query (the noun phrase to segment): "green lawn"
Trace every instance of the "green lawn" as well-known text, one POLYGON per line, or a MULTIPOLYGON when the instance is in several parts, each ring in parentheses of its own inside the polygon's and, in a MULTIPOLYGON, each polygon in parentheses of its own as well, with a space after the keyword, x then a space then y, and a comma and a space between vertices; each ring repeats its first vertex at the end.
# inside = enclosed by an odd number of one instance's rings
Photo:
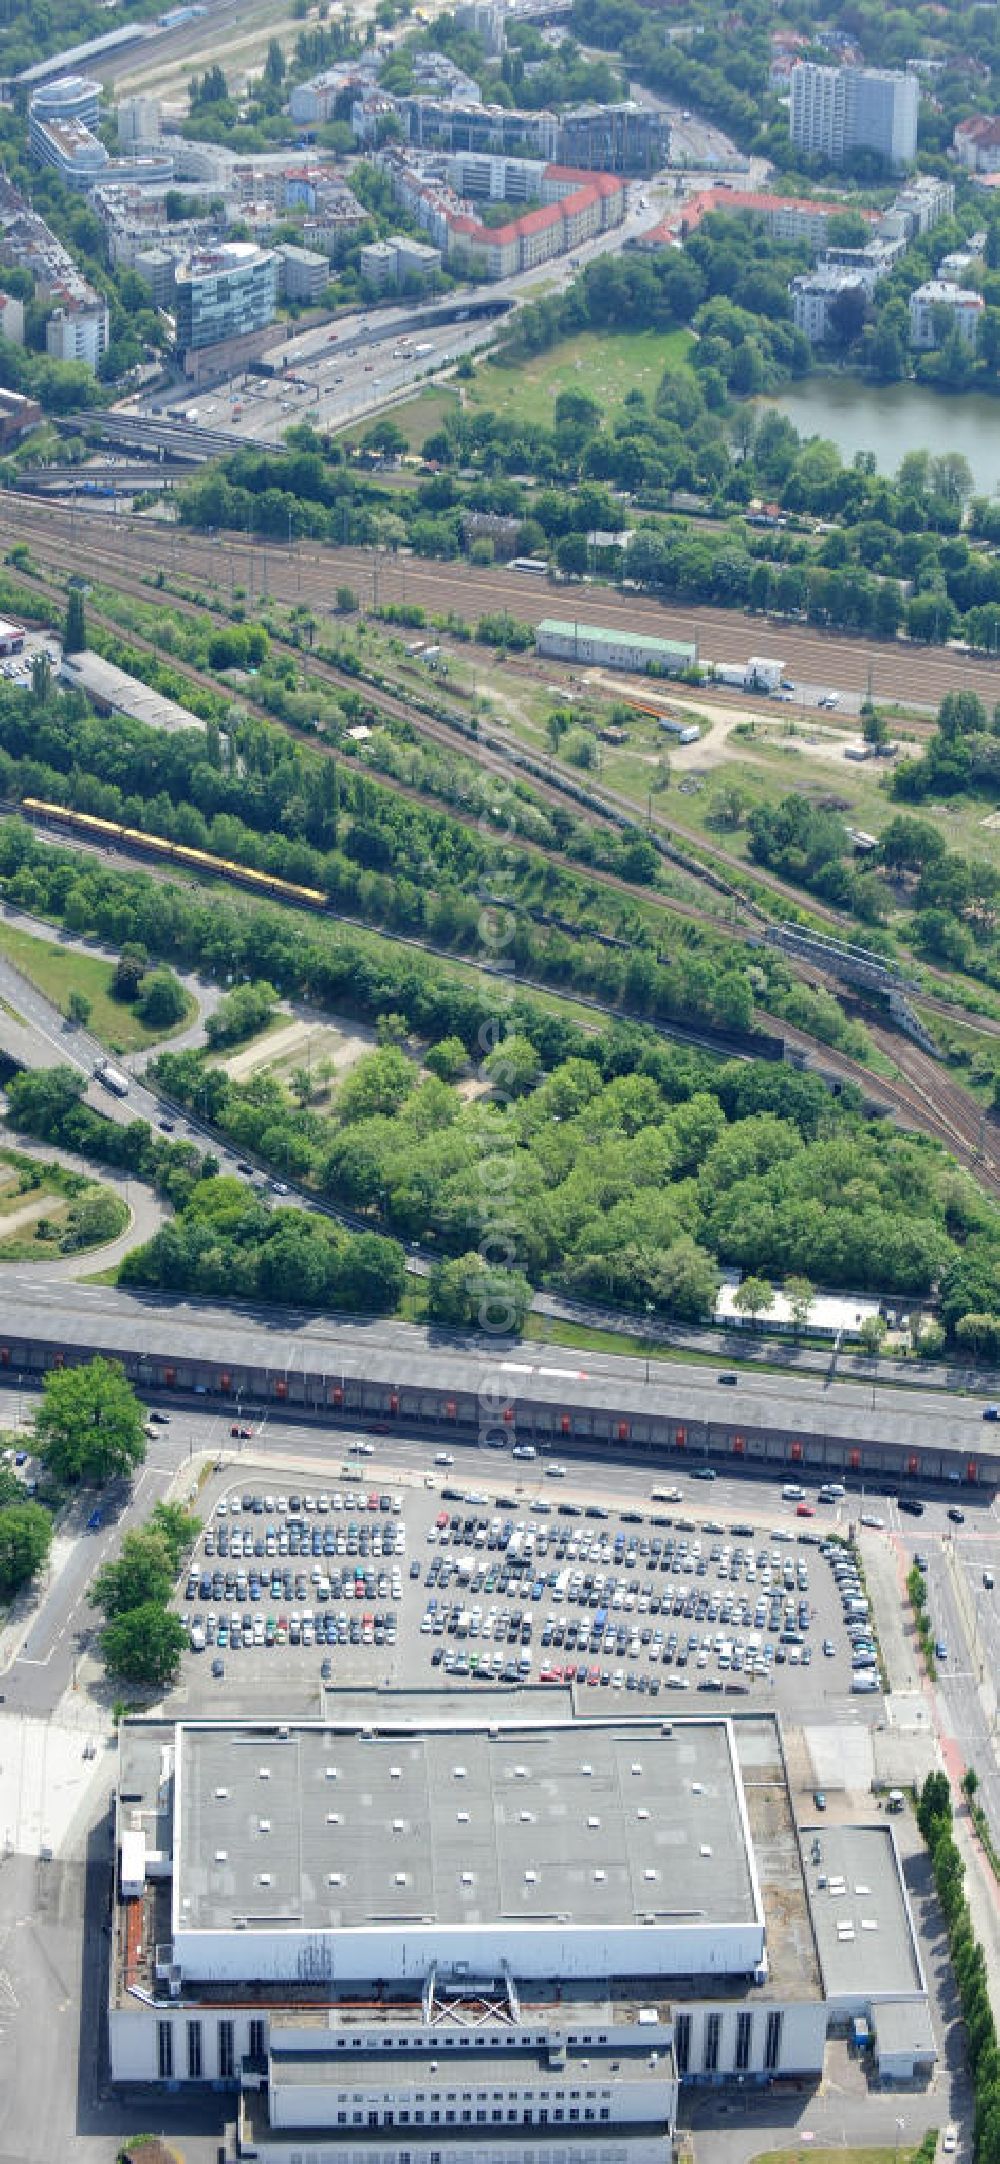
MULTIPOLYGON (((90 1180, 57 1162, 40 1161, 16 1149, 0 1147, 0 1263, 51 1260, 62 1254, 61 1244, 74 1200, 109 1192, 97 1181, 90 1180)), ((96 1242, 92 1240, 85 1245, 106 1244, 106 1240, 117 1236, 128 1221, 124 1203, 113 1197, 120 1221, 114 1232, 96 1242)), ((73 1251, 85 1253, 85 1246, 73 1251)))
POLYGON ((621 405, 628 391, 640 388, 652 402, 665 370, 686 368, 692 340, 687 330, 664 333, 652 331, 611 333, 583 332, 560 342, 547 352, 512 366, 483 364, 477 370, 473 381, 464 387, 468 404, 478 409, 489 409, 516 420, 552 425, 558 392, 573 389, 592 397, 607 414, 621 405))
POLYGON ((910 2164, 916 2153, 914 2146, 848 2148, 844 2147, 826 2148, 799 2145, 763 2154, 753 2160, 753 2164, 804 2164, 807 2158, 811 2164, 910 2164))
POLYGON ((576 389, 595 399, 606 413, 620 407, 628 391, 639 387, 652 402, 665 368, 686 368, 692 340, 687 330, 664 333, 649 331, 602 334, 588 331, 562 341, 546 353, 510 366, 481 362, 471 382, 429 390, 410 403, 394 408, 392 418, 407 436, 411 449, 417 450, 460 400, 467 410, 491 410, 514 420, 552 425, 556 398, 561 390, 576 389))
MULTIPOLYGON (((88 1028, 113 1052, 124 1054, 149 1046, 176 1032, 147 1028, 134 1011, 111 997, 110 988, 114 973, 113 965, 101 958, 51 943, 3 920, 0 924, 0 950, 47 997, 65 1014, 70 991, 77 990, 84 993, 92 1005, 88 1028)), ((188 994, 187 1011, 177 1028, 185 1028, 195 1014, 195 1000, 188 994)))

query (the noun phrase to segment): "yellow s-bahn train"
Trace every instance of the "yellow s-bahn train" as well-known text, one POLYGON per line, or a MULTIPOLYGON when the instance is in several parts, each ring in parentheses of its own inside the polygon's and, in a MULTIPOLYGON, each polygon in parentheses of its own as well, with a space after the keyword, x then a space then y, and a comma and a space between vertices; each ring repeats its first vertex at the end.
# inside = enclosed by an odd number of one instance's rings
POLYGON ((168 860, 201 876, 229 879, 264 897, 315 910, 326 910, 328 898, 322 890, 311 888, 208 852, 64 806, 27 796, 21 800, 21 809, 30 818, 55 822, 106 846, 117 846, 162 860, 168 860))

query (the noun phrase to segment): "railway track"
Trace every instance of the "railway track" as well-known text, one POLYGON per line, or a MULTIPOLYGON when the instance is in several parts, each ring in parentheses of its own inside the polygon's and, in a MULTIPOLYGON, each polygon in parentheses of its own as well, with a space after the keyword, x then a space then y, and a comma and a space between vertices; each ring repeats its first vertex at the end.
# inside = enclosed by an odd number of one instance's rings
POLYGON ((904 1086, 929 1117, 938 1122, 950 1147, 974 1168, 976 1178, 993 1193, 1000 1196, 1000 1141, 996 1126, 983 1109, 916 1044, 879 1024, 869 1025, 873 1041, 901 1071, 904 1086))
MULTIPOLYGON (((466 717, 456 708, 451 722, 428 715, 411 699, 365 686, 368 701, 453 752, 459 746, 474 763, 503 779, 528 779, 535 792, 551 805, 565 811, 567 800, 578 803, 581 790, 566 777, 557 781, 541 755, 526 753, 481 725, 473 737, 466 717)), ((721 890, 758 922, 766 921, 765 913, 744 890, 748 867, 719 844, 658 811, 649 821, 647 809, 620 791, 587 787, 586 816, 605 828, 617 828, 623 819, 640 831, 649 828, 683 871, 721 890)), ((135 571, 135 549, 120 542, 114 547, 96 545, 93 534, 83 541, 73 537, 74 514, 15 499, 38 552, 49 555, 61 570, 70 561, 95 578, 102 561, 114 572, 108 582, 150 605, 154 602, 147 577, 135 571), (46 524, 54 518, 70 524, 56 546, 46 524)), ((752 881, 800 910, 807 905, 810 913, 843 936, 846 921, 824 903, 810 899, 804 904, 801 892, 764 868, 753 867, 752 881)), ((173 528, 161 534, 150 524, 135 530, 123 521, 127 532, 143 542, 143 561, 177 572, 173 528)), ((313 674, 336 689, 358 691, 358 679, 311 654, 308 663, 313 674)), ((202 545, 185 535, 186 544, 197 552, 184 569, 218 588, 217 563, 202 561, 202 545)), ((170 594, 170 606, 197 614, 197 606, 170 594)), ((272 642, 302 660, 302 651, 275 635, 272 642)), ((114 634, 151 646, 151 642, 111 624, 114 634)), ((246 544, 231 541, 228 548, 246 551, 246 544)), ((0 511, 11 499, 0 497, 0 511)))
MULTIPOLYGON (((480 729, 473 735, 465 716, 456 709, 451 722, 427 714, 410 698, 369 684, 312 653, 307 657, 311 674, 335 690, 357 692, 362 681, 366 701, 376 711, 407 724, 451 754, 459 754, 499 780, 525 782, 547 805, 564 813, 568 803, 585 812, 589 821, 609 832, 620 832, 623 821, 640 832, 646 829, 641 806, 617 792, 605 790, 602 797, 588 791, 585 803, 575 783, 546 776, 542 762, 480 729)), ((48 540, 48 551, 60 569, 73 562, 95 579, 102 563, 109 567, 106 583, 152 607, 156 598, 148 583, 116 554, 88 543, 62 539, 57 547, 48 540)), ((690 830, 658 820, 652 826, 679 870, 720 892, 758 924, 767 921, 757 905, 728 878, 676 848, 675 835, 694 850, 703 850, 701 838, 690 830)), ((636 901, 646 899, 717 931, 732 931, 731 920, 588 865, 586 875, 636 901)), ((155 643, 146 635, 125 628, 94 609, 93 618, 116 637, 156 654, 155 643)), ((172 653, 169 665, 195 683, 217 691, 215 680, 172 653)), ((379 783, 417 803, 428 804, 427 796, 390 776, 378 775, 379 783)), ((519 838, 516 846, 533 850, 564 870, 573 869, 573 860, 519 838)), ((211 604, 198 605, 170 593, 170 607, 193 616, 211 612, 211 604)), ((476 829, 478 822, 459 808, 430 798, 433 807, 476 829)), ((302 650, 275 633, 271 643, 302 664, 302 650)), ((258 707, 248 698, 246 703, 273 725, 282 727, 281 719, 258 707)), ((742 869, 737 859, 725 859, 726 873, 738 874, 742 869)), ((41 554, 46 553, 46 537, 34 541, 41 554)), ((46 590, 61 601, 62 588, 46 590)), ((791 887, 783 890, 789 900, 797 899, 791 887)), ((717 854, 710 844, 704 854, 717 854)), ((839 922, 823 910, 831 923, 839 922)), ((770 875, 758 875, 768 884, 770 875)))
MULTIPOLYGON (((899 1079, 889 1082, 780 1021, 777 1026, 786 1039, 896 1109, 901 1118, 942 1140, 989 1190, 1000 1195, 1000 1172, 993 1154, 984 1158, 982 1146, 983 1118, 974 1102, 910 1041, 869 1022, 873 1036, 902 1071, 899 1079)), ((72 560, 91 577, 100 577, 99 564, 108 566, 110 583, 150 605, 154 592, 134 568, 131 548, 98 544, 92 530, 85 539, 63 534, 56 542, 51 531, 52 521, 68 515, 32 505, 37 517, 29 522, 33 543, 41 555, 54 557, 60 571, 72 560)), ((523 778, 505 746, 458 734, 449 724, 419 712, 403 696, 364 687, 371 706, 409 724, 452 752, 459 748, 499 779, 523 778)), ((634 903, 651 900, 666 912, 745 939, 754 935, 748 925, 723 925, 707 911, 619 879, 613 874, 590 871, 591 878, 634 903)), ((358 689, 358 680, 333 665, 310 657, 311 672, 337 689, 358 689)), ((565 809, 565 791, 531 773, 531 788, 547 803, 565 809)), ((537 844, 519 841, 518 845, 562 873, 577 867, 537 844)), ((639 808, 616 792, 608 792, 613 808, 641 824, 639 808)), ((106 619, 108 630, 154 652, 153 642, 106 619)), ((196 684, 209 682, 204 673, 171 655, 171 664, 196 684)), ((422 805, 428 801, 420 792, 381 776, 388 786, 422 805)), ((618 818, 593 806, 587 814, 607 829, 618 827, 618 818)), ((196 615, 210 609, 169 595, 170 606, 196 615)), ((733 890, 733 901, 759 923, 756 906, 733 890)), ((835 912, 816 910, 841 933, 850 928, 835 912)), ((762 875, 763 880, 802 904, 798 892, 762 875)), ((950 1012, 954 1020, 968 1020, 964 1013, 936 1000, 937 1011, 950 1012)), ((673 830, 701 846, 703 839, 682 828, 673 830)), ((171 541, 164 535, 159 553, 171 555, 171 541)), ((460 808, 441 806, 447 814, 463 819, 460 808)), ((143 543, 154 539, 154 530, 142 527, 143 543)), ((729 859, 726 868, 742 870, 738 860, 729 859)), ((283 644, 301 661, 301 651, 278 639, 283 644)), ((822 977, 822 971, 811 965, 809 975, 822 977)), ((204 572, 218 586, 213 569, 204 572)))
MULTIPOLYGON (((547 866, 557 876, 583 877, 634 905, 645 904, 720 934, 740 937, 741 926, 657 888, 632 883, 605 869, 582 864, 527 837, 517 836, 512 846, 547 866)), ((506 782, 524 778, 485 747, 456 736, 455 731, 429 717, 420 717, 426 734, 451 753, 469 751, 474 763, 506 782)), ((377 774, 379 784, 419 808, 441 813, 479 835, 481 828, 479 817, 389 775, 377 774)), ((402 697, 366 687, 365 695, 374 711, 414 724, 414 710, 402 697)), ((90 619, 110 634, 154 655, 159 651, 149 637, 137 631, 123 629, 114 619, 93 608, 90 619)), ((311 672, 334 688, 358 690, 358 680, 329 664, 313 659, 311 672)), ((216 692, 216 679, 172 653, 169 665, 194 686, 216 692)), ((605 937, 598 929, 582 924, 566 925, 545 910, 522 905, 535 922, 557 924, 578 936, 605 937)), ((531 776, 532 789, 554 807, 565 811, 566 799, 556 786, 539 783, 531 776)), ((287 729, 282 720, 246 696, 247 710, 274 728, 287 729)), ((148 601, 149 588, 133 578, 121 583, 121 589, 148 601)), ((594 813, 592 822, 610 833, 620 831, 616 820, 594 813)), ((62 590, 23 572, 50 597, 62 600, 62 590)), ((172 599, 172 606, 193 615, 203 613, 190 603, 172 599)), ((301 658, 290 643, 275 638, 274 644, 301 658)))

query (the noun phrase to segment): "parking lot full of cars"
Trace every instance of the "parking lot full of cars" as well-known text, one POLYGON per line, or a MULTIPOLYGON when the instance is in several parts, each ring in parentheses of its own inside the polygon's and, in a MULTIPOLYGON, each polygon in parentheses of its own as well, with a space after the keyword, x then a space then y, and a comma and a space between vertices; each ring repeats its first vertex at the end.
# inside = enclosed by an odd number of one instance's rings
MULTIPOLYGON (((853 1548, 798 1520, 801 1491, 788 1486, 782 1501, 795 1513, 784 1527, 686 1517, 676 1488, 634 1507, 545 1494, 541 1468, 525 1476, 534 1492, 491 1493, 449 1485, 444 1454, 405 1495, 360 1469, 336 1488, 226 1489, 215 1496, 178 1597, 195 1669, 254 1693, 259 1684, 315 1685, 317 1678, 335 1685, 386 1679, 418 1687, 438 1683, 560 1684, 658 1697, 666 1691, 744 1696, 775 1691, 792 1702, 803 1693, 802 1671, 821 1665, 824 1696, 879 1690, 878 1658, 865 1591, 853 1548)), ((547 1466, 544 1478, 566 1479, 566 1468, 547 1466)), ((805 1696, 817 1698, 816 1679, 805 1684, 805 1696)))

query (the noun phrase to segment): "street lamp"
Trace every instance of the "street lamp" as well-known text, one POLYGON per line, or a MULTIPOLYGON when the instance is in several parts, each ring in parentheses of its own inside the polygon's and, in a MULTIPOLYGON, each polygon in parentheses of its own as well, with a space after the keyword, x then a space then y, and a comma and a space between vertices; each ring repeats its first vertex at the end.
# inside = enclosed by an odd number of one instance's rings
POLYGON ((905 2120, 901 2117, 896 2117, 895 2125, 894 2164, 898 2164, 900 2140, 900 2136, 905 2128, 905 2120))

